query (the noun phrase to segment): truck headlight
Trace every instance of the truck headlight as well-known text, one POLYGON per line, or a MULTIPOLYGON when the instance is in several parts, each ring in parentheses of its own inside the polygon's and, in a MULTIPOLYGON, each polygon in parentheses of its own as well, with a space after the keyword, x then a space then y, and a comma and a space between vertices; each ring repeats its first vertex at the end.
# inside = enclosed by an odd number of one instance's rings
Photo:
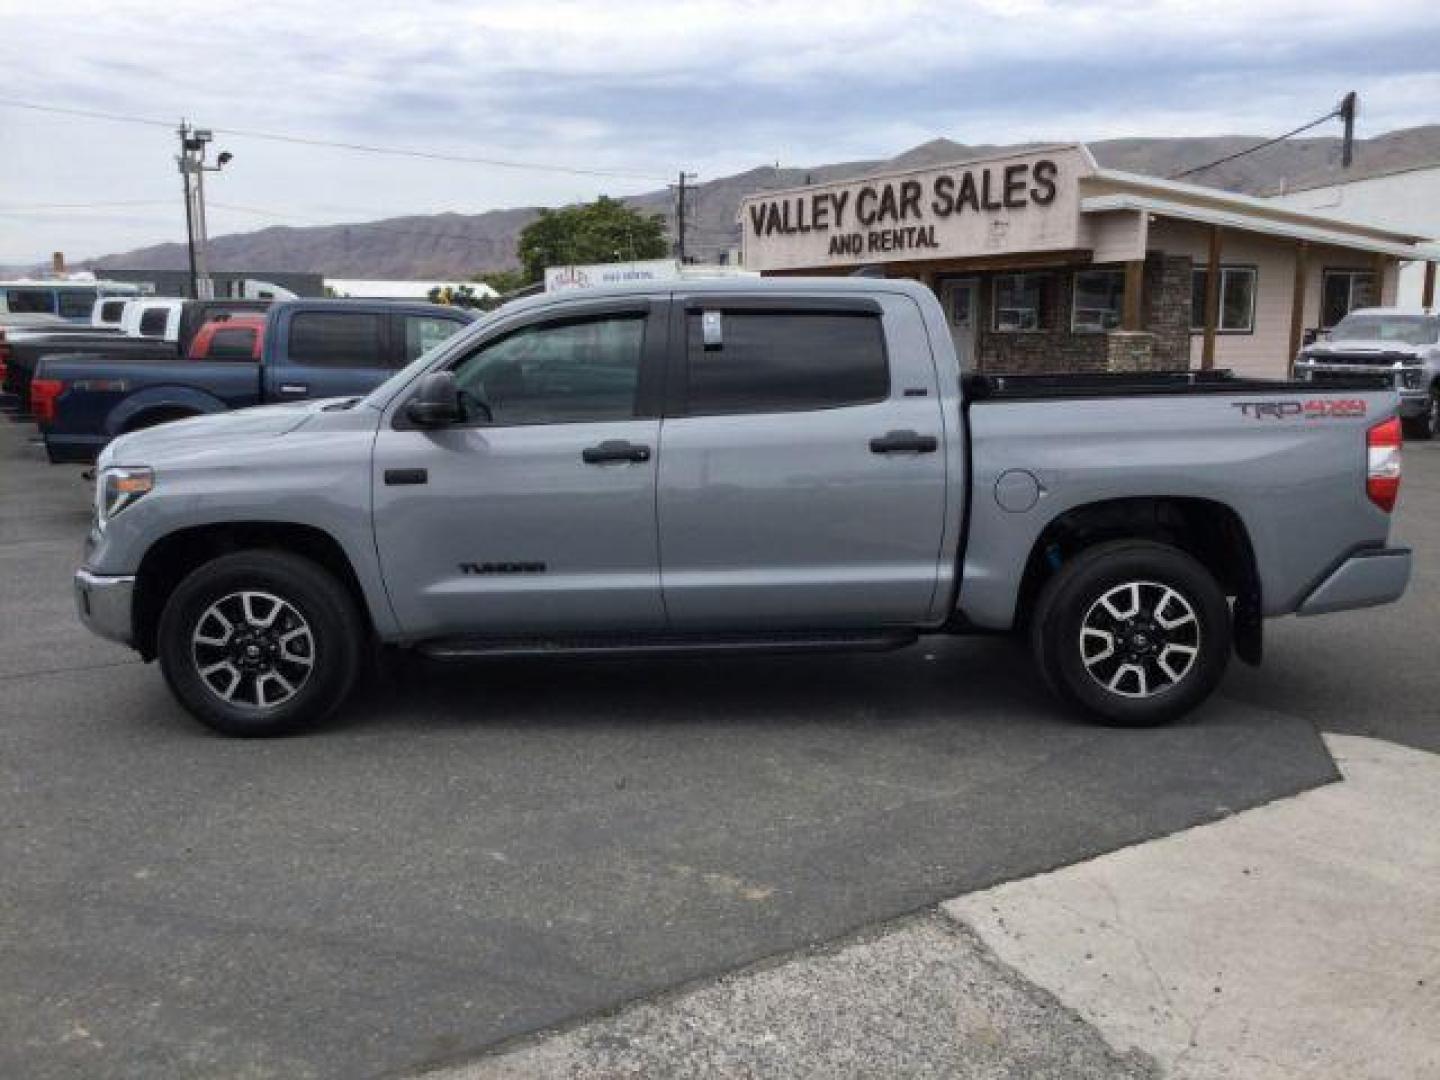
POLYGON ((113 517, 152 490, 155 482, 153 470, 147 467, 111 467, 103 470, 97 479, 96 500, 97 523, 102 527, 113 517))

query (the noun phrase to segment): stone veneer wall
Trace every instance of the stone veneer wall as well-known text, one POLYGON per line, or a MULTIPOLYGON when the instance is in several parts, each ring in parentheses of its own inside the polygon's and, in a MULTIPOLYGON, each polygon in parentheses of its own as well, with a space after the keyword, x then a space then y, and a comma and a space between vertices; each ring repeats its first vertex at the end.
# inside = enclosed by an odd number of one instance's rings
POLYGON ((1073 277, 1076 268, 1051 269, 1052 330, 1018 333, 998 333, 993 330, 993 275, 983 275, 980 280, 981 323, 976 339, 980 370, 987 373, 1037 374, 1111 371, 1119 355, 1128 370, 1186 370, 1190 365, 1191 340, 1190 319, 1192 258, 1153 252, 1147 255, 1144 272, 1142 326, 1151 340, 1145 358, 1140 355, 1145 349, 1138 341, 1112 344, 1107 333, 1071 333, 1073 277))
POLYGON ((1190 367, 1191 345, 1190 329, 1192 258, 1184 255, 1176 256, 1153 252, 1147 256, 1144 274, 1143 328, 1154 336, 1151 365, 1156 370, 1185 370, 1190 367))
POLYGON ((1075 334, 1070 331, 1072 311, 1073 271, 1068 268, 1049 271, 1052 329, 1029 332, 996 332, 992 329, 994 316, 993 275, 981 278, 980 297, 982 318, 977 343, 980 370, 986 373, 1041 374, 1076 372, 1104 372, 1107 368, 1107 336, 1104 332, 1075 334))

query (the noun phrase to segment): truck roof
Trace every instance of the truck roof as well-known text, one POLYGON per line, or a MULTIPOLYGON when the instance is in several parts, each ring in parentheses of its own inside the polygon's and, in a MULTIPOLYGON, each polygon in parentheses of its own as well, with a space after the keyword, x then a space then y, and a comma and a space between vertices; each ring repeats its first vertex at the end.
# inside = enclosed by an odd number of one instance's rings
POLYGON ((303 309, 307 311, 352 311, 356 310, 373 311, 392 311, 415 314, 441 314, 449 317, 469 315, 473 319, 477 313, 461 308, 418 301, 398 301, 357 298, 302 298, 293 300, 275 301, 271 307, 271 311, 303 309))
POLYGON ((919 298, 931 296, 931 290, 923 284, 907 279, 858 276, 723 277, 640 282, 587 289, 542 293, 508 302, 500 309, 507 313, 541 307, 566 301, 642 295, 697 294, 790 294, 803 293, 850 294, 899 293, 919 298))

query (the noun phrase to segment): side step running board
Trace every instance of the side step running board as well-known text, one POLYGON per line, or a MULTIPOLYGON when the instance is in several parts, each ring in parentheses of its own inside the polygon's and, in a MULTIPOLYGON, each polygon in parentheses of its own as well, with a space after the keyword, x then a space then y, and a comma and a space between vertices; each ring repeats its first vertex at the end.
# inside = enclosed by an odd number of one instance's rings
POLYGON ((765 635, 733 635, 633 634, 606 636, 458 636, 419 642, 415 647, 420 654, 438 660, 498 659, 528 657, 614 657, 618 658, 846 651, 886 651, 914 644, 919 634, 908 630, 789 633, 765 635))

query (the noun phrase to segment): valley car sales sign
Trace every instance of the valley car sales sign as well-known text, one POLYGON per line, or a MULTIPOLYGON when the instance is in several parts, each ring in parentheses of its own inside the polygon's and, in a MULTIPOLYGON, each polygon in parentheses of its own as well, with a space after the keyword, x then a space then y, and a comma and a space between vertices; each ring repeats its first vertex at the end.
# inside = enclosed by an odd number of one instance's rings
POLYGON ((1060 146, 1023 153, 749 196, 740 205, 744 265, 751 270, 809 269, 901 261, 948 259, 1015 252, 1066 250, 1081 246, 1078 177, 1094 171, 1093 159, 1079 146, 1060 146))

